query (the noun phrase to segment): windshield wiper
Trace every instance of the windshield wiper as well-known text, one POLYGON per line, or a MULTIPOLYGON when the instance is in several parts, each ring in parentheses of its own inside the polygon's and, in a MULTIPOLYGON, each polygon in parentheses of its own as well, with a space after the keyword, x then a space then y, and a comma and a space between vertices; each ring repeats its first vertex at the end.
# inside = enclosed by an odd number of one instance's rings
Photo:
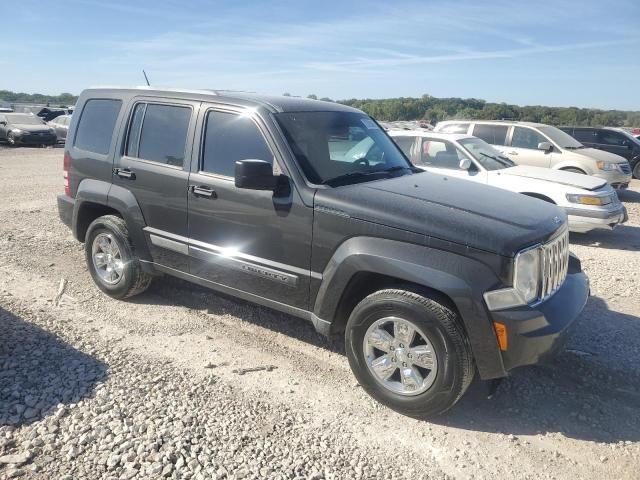
POLYGON ((576 150, 578 149, 589 148, 584 145, 579 145, 581 146, 567 146, 563 147, 564 149, 571 150, 576 150))
POLYGON ((400 170, 411 169, 411 167, 407 165, 403 166, 395 166, 385 169, 374 170, 368 171, 362 171, 350 172, 330 178, 321 182, 322 185, 329 184, 339 181, 358 178, 363 178, 371 176, 380 175, 385 175, 400 170))
POLYGON ((477 152, 484 156, 488 158, 492 159, 503 165, 507 167, 515 166, 515 163, 508 159, 495 156, 487 154, 483 152, 477 152))

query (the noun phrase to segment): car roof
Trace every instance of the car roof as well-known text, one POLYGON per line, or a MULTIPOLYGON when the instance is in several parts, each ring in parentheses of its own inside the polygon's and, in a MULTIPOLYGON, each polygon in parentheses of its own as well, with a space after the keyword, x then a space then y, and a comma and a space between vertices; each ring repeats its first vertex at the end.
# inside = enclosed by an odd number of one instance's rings
POLYGON ((262 107, 274 113, 312 111, 336 111, 362 113, 360 110, 337 103, 290 96, 279 96, 263 95, 251 92, 246 92, 226 90, 194 90, 175 88, 155 87, 94 87, 84 90, 81 95, 90 98, 106 94, 129 94, 187 99, 192 100, 229 103, 250 107, 262 107))
POLYGON ((436 132, 420 129, 411 130, 403 129, 391 129, 386 132, 391 136, 416 136, 434 138, 457 141, 468 138, 476 138, 471 135, 458 133, 448 133, 436 132))
POLYGON ((467 123, 493 124, 502 125, 516 125, 534 127, 543 127, 550 126, 547 124, 526 121, 504 120, 470 120, 463 119, 459 120, 447 120, 438 122, 437 126, 450 124, 467 123))

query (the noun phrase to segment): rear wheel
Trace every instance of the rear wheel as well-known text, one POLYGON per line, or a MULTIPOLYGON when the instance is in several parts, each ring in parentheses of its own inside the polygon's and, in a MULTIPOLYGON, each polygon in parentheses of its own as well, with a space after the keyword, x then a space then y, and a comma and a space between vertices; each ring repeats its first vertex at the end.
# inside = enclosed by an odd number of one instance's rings
POLYGON ((638 179, 640 179, 640 160, 638 160, 635 165, 633 169, 633 178, 638 179))
POLYGON ((373 293, 360 302, 352 312, 346 327, 346 350, 350 365, 361 386, 375 399, 400 413, 417 418, 426 418, 442 413, 454 405, 465 392, 472 380, 475 370, 468 342, 458 316, 451 308, 436 300, 408 290, 390 289, 373 293))
POLYGON ((137 295, 147 289, 151 281, 151 276, 143 271, 139 260, 136 255, 126 224, 123 219, 114 215, 106 215, 94 220, 88 228, 85 240, 85 253, 87 265, 93 280, 100 289, 108 295, 115 298, 121 299, 137 295))

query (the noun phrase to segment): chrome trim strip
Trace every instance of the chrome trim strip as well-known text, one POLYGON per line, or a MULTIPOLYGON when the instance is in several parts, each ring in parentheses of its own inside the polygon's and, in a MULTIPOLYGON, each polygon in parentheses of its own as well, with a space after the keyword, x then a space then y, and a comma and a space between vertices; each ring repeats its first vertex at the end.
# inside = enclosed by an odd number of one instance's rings
POLYGON ((185 255, 189 255, 188 246, 184 243, 180 242, 161 237, 154 234, 150 234, 149 236, 152 244, 155 246, 178 252, 185 255))
POLYGON ((258 265, 254 263, 247 262, 233 256, 228 256, 223 253, 213 252, 193 246, 189 246, 189 252, 190 256, 203 260, 209 263, 214 263, 223 267, 233 269, 272 280, 291 286, 297 286, 298 276, 286 273, 281 271, 258 265))
POLYGON ((163 247, 182 253, 189 254, 194 247, 204 252, 222 256, 239 262, 244 260, 244 263, 255 263, 282 270, 301 276, 311 276, 312 279, 322 280, 323 276, 321 273, 315 272, 290 265, 238 252, 234 252, 231 256, 228 252, 228 250, 221 247, 167 232, 162 230, 147 226, 142 229, 146 232, 156 237, 161 236, 173 240, 175 245, 182 244, 188 248, 189 253, 184 252, 168 246, 163 247))

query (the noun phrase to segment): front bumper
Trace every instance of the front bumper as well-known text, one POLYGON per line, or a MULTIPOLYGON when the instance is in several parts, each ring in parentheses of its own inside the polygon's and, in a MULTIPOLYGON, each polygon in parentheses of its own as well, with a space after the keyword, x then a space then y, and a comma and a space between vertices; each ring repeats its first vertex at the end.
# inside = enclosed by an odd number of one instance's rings
POLYGON ((61 221, 70 228, 72 228, 73 220, 73 214, 75 203, 75 199, 63 194, 57 196, 58 211, 59 215, 61 221))
POLYGON ((617 226, 628 221, 628 216, 626 208, 620 203, 615 208, 610 210, 604 209, 599 210, 575 208, 569 207, 564 209, 568 217, 568 223, 570 231, 574 232, 585 233, 598 229, 603 229, 612 230, 617 226))
POLYGON ((489 312, 493 321, 501 323, 506 327, 507 335, 507 349, 502 353, 505 372, 520 366, 540 363, 557 351, 567 338, 572 326, 586 304, 589 294, 589 282, 587 276, 580 271, 568 275, 562 287, 549 299, 538 305, 518 307, 500 311, 489 312))
POLYGON ((55 134, 44 133, 34 133, 24 132, 19 134, 14 137, 17 144, 24 145, 53 145, 57 143, 57 138, 55 134))
POLYGON ((630 182, 632 177, 631 173, 625 173, 618 171, 604 172, 606 171, 597 170, 592 176, 603 179, 615 189, 623 189, 627 188, 630 182))

